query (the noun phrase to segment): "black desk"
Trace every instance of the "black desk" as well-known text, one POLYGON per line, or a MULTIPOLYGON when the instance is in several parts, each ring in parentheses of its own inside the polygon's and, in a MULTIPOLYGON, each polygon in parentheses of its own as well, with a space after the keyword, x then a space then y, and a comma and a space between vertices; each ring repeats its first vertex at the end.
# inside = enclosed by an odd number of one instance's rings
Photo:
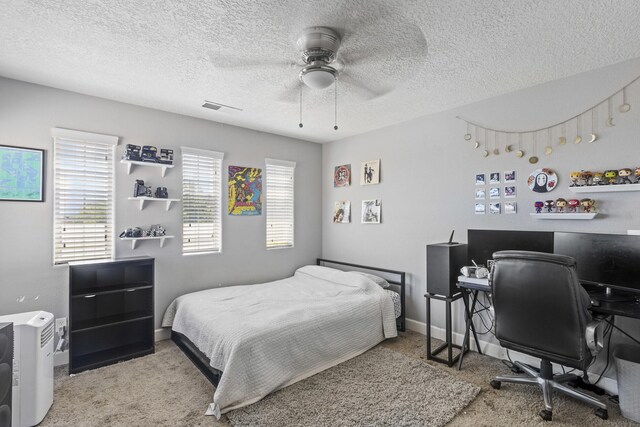
MULTIPOLYGON (((458 369, 461 369, 463 356, 469 349, 469 339, 470 333, 473 333, 478 351, 481 354, 478 340, 474 325, 472 321, 479 292, 491 293, 491 287, 487 278, 481 279, 459 276, 457 285, 467 297, 462 299, 465 303, 465 321, 466 325, 462 348, 458 362, 458 369)), ((640 300, 636 298, 628 301, 610 301, 600 300, 599 306, 591 306, 589 310, 595 314, 600 314, 618 316, 640 319, 640 300)), ((593 296, 597 299, 597 293, 593 296)))

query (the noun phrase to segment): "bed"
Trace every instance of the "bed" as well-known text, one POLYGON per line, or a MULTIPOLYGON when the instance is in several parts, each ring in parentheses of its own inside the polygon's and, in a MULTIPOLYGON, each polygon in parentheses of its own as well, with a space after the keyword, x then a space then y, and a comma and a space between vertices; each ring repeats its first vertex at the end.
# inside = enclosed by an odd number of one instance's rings
POLYGON ((404 330, 404 295, 405 273, 397 271, 321 259, 316 264, 302 267, 290 278, 261 284, 215 288, 181 296, 172 302, 165 313, 162 326, 172 328, 172 339, 216 387, 213 400, 206 413, 217 417, 226 412, 256 402, 268 394, 343 362, 364 352, 383 340, 397 335, 397 330, 404 330), (380 276, 395 276, 398 280, 387 280, 390 287, 384 290, 380 276), (400 297, 394 299, 389 294, 390 290, 400 297))

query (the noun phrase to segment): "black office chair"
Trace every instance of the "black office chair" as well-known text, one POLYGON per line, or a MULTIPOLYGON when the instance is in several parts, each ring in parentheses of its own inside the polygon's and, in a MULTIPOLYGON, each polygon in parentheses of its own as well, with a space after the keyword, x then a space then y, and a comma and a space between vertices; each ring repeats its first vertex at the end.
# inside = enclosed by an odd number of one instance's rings
POLYGON ((546 421, 552 420, 552 389, 556 390, 596 407, 595 414, 602 419, 608 419, 607 405, 597 399, 566 385, 570 381, 577 378, 572 374, 553 375, 551 362, 585 371, 601 345, 597 337, 604 320, 594 322, 589 312, 590 298, 580 284, 577 276, 575 260, 569 256, 525 251, 501 251, 493 254, 494 263, 491 274, 491 282, 495 315, 495 332, 501 346, 542 359, 539 372, 531 367, 520 362, 513 363, 528 376, 498 376, 491 383, 492 388, 499 389, 502 382, 539 385, 543 391, 545 407, 539 414, 546 421))

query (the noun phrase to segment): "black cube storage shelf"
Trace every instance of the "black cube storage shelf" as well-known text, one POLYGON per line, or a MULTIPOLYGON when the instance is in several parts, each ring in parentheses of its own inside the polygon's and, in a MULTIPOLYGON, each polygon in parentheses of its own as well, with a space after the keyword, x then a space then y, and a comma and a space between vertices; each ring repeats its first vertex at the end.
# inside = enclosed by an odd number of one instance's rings
POLYGON ((69 284, 69 344, 70 348, 69 373, 73 374, 125 360, 154 353, 154 259, 149 257, 137 257, 114 260, 70 263, 69 284))

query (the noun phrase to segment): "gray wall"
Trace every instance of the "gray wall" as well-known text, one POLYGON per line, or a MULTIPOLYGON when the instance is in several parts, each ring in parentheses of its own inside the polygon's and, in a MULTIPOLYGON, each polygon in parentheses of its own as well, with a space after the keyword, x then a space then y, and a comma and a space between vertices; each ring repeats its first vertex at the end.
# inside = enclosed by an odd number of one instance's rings
MULTIPOLYGON (((156 326, 171 300, 184 293, 217 285, 268 281, 292 274, 296 268, 314 261, 321 252, 321 146, 317 144, 130 105, 12 80, 0 78, 0 144, 47 149, 46 198, 45 203, 0 202, 0 315, 35 310, 46 310, 58 317, 68 315, 68 266, 52 266, 52 238, 53 180, 51 127, 59 127, 121 136, 116 152, 119 159, 127 143, 175 149, 178 166, 168 171, 164 179, 156 168, 136 168, 127 176, 125 165, 116 163, 116 231, 135 225, 163 224, 176 238, 168 241, 162 249, 156 241, 142 242, 133 251, 128 243, 116 240, 116 257, 147 255, 156 257, 156 326), (144 179, 148 185, 168 187, 170 197, 181 198, 180 145, 224 152, 224 174, 228 165, 250 166, 264 168, 264 157, 297 161, 295 192, 295 248, 266 251, 265 246, 265 215, 253 217, 231 217, 226 214, 227 202, 223 202, 223 250, 221 254, 181 256, 181 204, 175 205, 166 213, 163 204, 147 204, 142 212, 136 203, 128 200, 135 179, 144 179)), ((227 195, 226 180, 223 180, 223 198, 227 195)))
MULTIPOLYGON (((574 170, 600 170, 640 166, 640 80, 629 89, 628 98, 633 102, 631 111, 623 115, 616 112, 622 97, 615 97, 615 127, 604 127, 607 111, 606 103, 599 108, 598 141, 574 145, 575 127, 567 129, 568 144, 556 148, 550 157, 544 154, 545 141, 538 140, 539 164, 531 165, 526 158, 518 159, 513 153, 496 156, 482 157, 463 136, 466 132, 466 124, 455 116, 461 116, 495 128, 518 130, 541 128, 575 115, 603 100, 640 75, 640 58, 617 65, 512 93, 438 114, 428 116, 366 134, 323 145, 323 257, 407 271, 409 279, 407 317, 420 322, 425 322, 426 260, 426 244, 446 241, 452 229, 456 230, 456 241, 466 242, 467 229, 538 230, 625 233, 627 229, 640 229, 640 192, 599 194, 592 195, 598 202, 599 217, 591 221, 569 220, 540 221, 530 217, 535 200, 561 197, 570 198, 568 174, 574 170), (513 215, 474 215, 474 174, 516 169, 518 214, 513 215), (559 177, 559 187, 545 198, 527 188, 526 179, 533 170, 544 167, 555 169, 559 177), (381 181, 379 185, 359 186, 360 162, 381 158, 381 181), (382 224, 360 224, 361 200, 375 198, 382 199, 382 224), (333 203, 338 200, 351 200, 353 221, 349 224, 332 224, 333 203), (332 181, 334 166, 348 163, 352 164, 353 180, 351 187, 334 188, 332 181)), ((444 328, 444 304, 435 303, 434 324, 444 328)), ((457 332, 463 332, 462 309, 457 307, 454 325, 457 332)), ((630 331, 639 337, 640 323, 620 320, 620 324, 630 323, 630 331)), ((590 120, 583 119, 584 133, 590 132, 590 120)), ((529 141, 524 149, 532 152, 529 141)))

